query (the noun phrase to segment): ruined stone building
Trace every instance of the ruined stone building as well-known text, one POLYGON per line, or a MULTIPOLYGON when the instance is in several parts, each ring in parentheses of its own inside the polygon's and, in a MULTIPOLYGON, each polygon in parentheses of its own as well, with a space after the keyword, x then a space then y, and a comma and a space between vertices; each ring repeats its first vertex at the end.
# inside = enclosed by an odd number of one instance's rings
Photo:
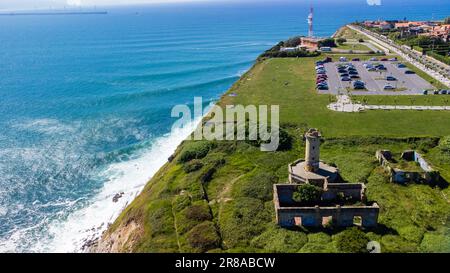
POLYGON ((274 184, 274 202, 276 213, 276 218, 279 225, 287 228, 296 226, 313 227, 320 227, 326 224, 331 224, 343 227, 351 226, 357 224, 366 227, 373 227, 377 225, 379 209, 379 206, 375 203, 368 205, 365 201, 365 187, 363 183, 345 183, 339 182, 339 170, 335 167, 331 166, 320 160, 320 141, 321 137, 320 132, 316 129, 310 129, 305 135, 306 148, 305 151, 305 159, 299 159, 288 166, 289 176, 289 184, 274 184), (311 184, 323 189, 323 193, 320 202, 314 206, 302 206, 293 200, 293 195, 300 184, 311 184), (337 200, 352 200, 351 204, 343 203, 337 200))

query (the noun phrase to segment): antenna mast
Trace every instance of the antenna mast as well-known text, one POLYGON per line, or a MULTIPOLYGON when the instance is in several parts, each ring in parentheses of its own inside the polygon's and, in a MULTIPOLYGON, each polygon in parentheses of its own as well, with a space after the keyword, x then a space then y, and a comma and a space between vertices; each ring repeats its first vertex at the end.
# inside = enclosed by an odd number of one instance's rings
POLYGON ((308 19, 307 19, 309 27, 308 33, 308 37, 313 37, 313 7, 311 3, 310 12, 308 16, 308 19))

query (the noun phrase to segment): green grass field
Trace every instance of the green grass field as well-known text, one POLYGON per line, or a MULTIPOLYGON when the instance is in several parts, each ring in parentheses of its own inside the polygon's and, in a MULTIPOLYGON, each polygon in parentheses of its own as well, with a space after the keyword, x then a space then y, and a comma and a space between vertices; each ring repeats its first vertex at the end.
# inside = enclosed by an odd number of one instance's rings
POLYGON ((366 45, 358 43, 354 44, 349 43, 346 43, 338 45, 337 49, 352 50, 367 51, 371 51, 371 49, 366 46, 366 45))
POLYGON ((281 126, 292 137, 292 147, 284 151, 270 152, 261 152, 259 148, 245 141, 185 142, 180 145, 171 161, 164 165, 146 186, 144 190, 121 215, 107 232, 106 236, 115 240, 120 235, 118 251, 150 252, 347 252, 349 242, 345 239, 356 231, 366 240, 376 240, 381 243, 383 252, 450 252, 449 201, 450 190, 445 182, 435 186, 416 184, 404 186, 390 183, 388 176, 378 164, 374 153, 379 149, 388 149, 397 154, 407 149, 417 149, 442 175, 445 180, 450 181, 450 153, 439 148, 439 137, 450 134, 450 113, 426 111, 370 111, 363 113, 341 113, 328 110, 325 106, 334 98, 327 95, 318 95, 315 90, 314 63, 318 58, 299 58, 295 59, 268 59, 257 64, 238 81, 222 98, 218 104, 223 106, 232 104, 279 105, 281 126), (343 178, 350 182, 364 182, 367 187, 367 198, 380 204, 379 228, 361 231, 335 228, 316 230, 289 230, 280 228, 276 225, 272 198, 272 184, 287 182, 287 165, 304 155, 304 142, 301 136, 309 127, 317 127, 325 137, 321 146, 321 160, 338 165, 343 178), (235 97, 228 96, 231 92, 236 93, 235 97))
MULTIPOLYGON (((224 96, 219 104, 241 104, 245 105, 252 104, 264 104, 268 105, 275 104, 280 106, 280 119, 282 123, 288 123, 298 126, 319 128, 327 137, 355 136, 369 136, 376 135, 396 137, 429 136, 439 136, 450 135, 450 127, 448 121, 450 117, 450 112, 416 111, 369 111, 362 113, 343 113, 331 111, 326 108, 330 101, 330 95, 318 95, 315 89, 314 72, 314 63, 319 58, 302 58, 298 59, 270 59, 258 64, 249 72, 229 91, 239 94, 235 97, 224 96)), ((372 101, 377 101, 379 96, 368 97, 372 101)), ((386 100, 385 96, 381 97, 386 100)))

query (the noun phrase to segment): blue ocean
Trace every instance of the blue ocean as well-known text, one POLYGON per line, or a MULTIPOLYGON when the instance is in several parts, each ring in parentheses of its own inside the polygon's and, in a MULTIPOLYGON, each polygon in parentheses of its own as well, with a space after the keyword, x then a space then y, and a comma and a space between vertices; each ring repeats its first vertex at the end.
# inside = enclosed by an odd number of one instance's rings
MULTIPOLYGON (((216 100, 252 65, 259 54, 282 39, 307 33, 306 18, 309 12, 310 1, 240 2, 221 3, 171 4, 106 8, 108 15, 8 16, 0 16, 0 252, 80 252, 84 242, 101 234, 128 203, 132 201, 152 175, 164 164, 180 142, 189 134, 195 124, 179 130, 170 130, 175 119, 171 117, 171 108, 178 104, 192 105, 194 96, 202 96, 205 106, 216 100)), ((411 1, 394 1, 382 0, 382 6, 369 6, 365 0, 350 0, 338 1, 314 1, 314 30, 316 36, 330 36, 341 26, 351 21, 370 19, 441 19, 450 15, 448 0, 411 1)))

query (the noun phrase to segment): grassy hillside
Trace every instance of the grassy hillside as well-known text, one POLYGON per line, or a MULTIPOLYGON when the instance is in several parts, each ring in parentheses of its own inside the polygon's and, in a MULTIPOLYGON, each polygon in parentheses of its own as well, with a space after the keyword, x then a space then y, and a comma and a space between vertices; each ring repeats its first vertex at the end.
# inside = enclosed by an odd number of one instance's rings
POLYGON ((383 252, 450 252, 450 232, 449 221, 450 209, 448 184, 443 182, 438 185, 414 185, 402 186, 390 183, 387 176, 378 165, 374 155, 377 149, 389 149, 396 153, 406 149, 417 149, 441 172, 445 180, 450 181, 450 153, 439 145, 439 137, 450 134, 449 118, 450 113, 425 111, 371 111, 364 113, 340 113, 327 110, 326 106, 333 98, 327 95, 317 95, 314 89, 314 61, 318 58, 302 58, 298 59, 269 59, 257 64, 228 91, 236 93, 235 97, 224 95, 219 104, 280 104, 280 120, 283 128, 292 138, 292 147, 285 151, 261 152, 258 147, 244 141, 186 141, 179 146, 172 161, 163 166, 132 204, 127 208, 109 229, 99 244, 98 251, 165 252, 345 252, 359 251, 369 239, 381 242, 383 252), (287 182, 287 164, 303 157, 304 145, 301 135, 309 127, 319 128, 325 137, 321 150, 322 160, 338 165, 344 179, 350 182, 366 182, 368 199, 377 202, 380 206, 379 228, 370 230, 347 229, 295 230, 281 229, 276 225, 272 197, 272 183, 287 182))

